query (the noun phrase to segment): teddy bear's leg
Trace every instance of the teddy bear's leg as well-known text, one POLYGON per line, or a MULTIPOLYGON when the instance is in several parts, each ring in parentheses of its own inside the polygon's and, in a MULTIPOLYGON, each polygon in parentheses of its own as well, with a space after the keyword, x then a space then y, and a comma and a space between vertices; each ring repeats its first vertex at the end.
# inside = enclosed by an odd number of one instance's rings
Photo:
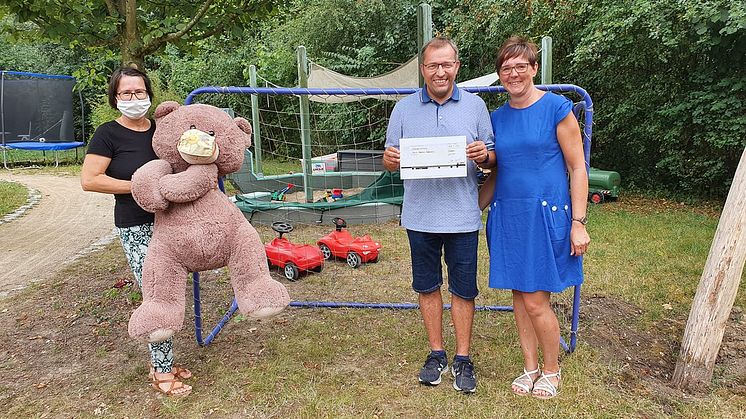
POLYGON ((232 284, 239 309, 243 313, 252 317, 263 318, 272 316, 282 311, 290 303, 290 297, 284 285, 272 279, 270 275, 263 244, 258 234, 248 222, 240 223, 234 238, 234 243, 229 263, 232 284))
POLYGON ((142 291, 143 297, 142 304, 135 310, 130 319, 128 329, 131 337, 149 342, 160 342, 173 336, 176 331, 180 330, 183 324, 185 305, 185 292, 186 280, 188 272, 172 255, 169 249, 156 233, 150 243, 143 269, 142 291))

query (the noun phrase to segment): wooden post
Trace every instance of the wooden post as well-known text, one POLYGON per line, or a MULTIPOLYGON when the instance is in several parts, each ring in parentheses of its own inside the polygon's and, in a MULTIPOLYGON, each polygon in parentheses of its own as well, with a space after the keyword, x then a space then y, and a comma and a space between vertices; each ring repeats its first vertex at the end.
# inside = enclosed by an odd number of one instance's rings
MULTIPOLYGON (((313 192, 311 188, 311 160, 312 156, 310 126, 310 112, 309 95, 299 95, 300 105, 300 127, 302 150, 303 180, 304 184, 303 186, 307 203, 313 202, 313 192)), ((299 87, 304 88, 308 88, 308 81, 309 75, 307 54, 305 47, 301 45, 297 47, 297 58, 299 81, 299 87)))
POLYGON ((726 324, 736 297, 746 258, 746 150, 744 150, 730 189, 710 250, 702 276, 694 298, 683 338, 680 352, 673 376, 673 384, 680 388, 691 390, 699 390, 708 385, 712 378, 715 363, 722 341, 726 324))
MULTIPOLYGON (((262 148, 260 126, 260 117, 258 97, 255 93, 250 96, 251 101, 251 105, 253 129, 253 143, 255 152, 254 154, 255 160, 254 167, 256 173, 263 173, 262 164, 262 148)), ((257 86, 257 74, 255 65, 249 65, 250 86, 256 88, 257 86)))
MULTIPOLYGON (((422 58, 420 52, 425 44, 433 38, 432 27, 432 7, 426 3, 422 3, 418 5, 417 14, 417 43, 418 63, 422 64, 422 58)), ((424 80, 418 66, 419 87, 424 89, 424 80)))
POLYGON ((544 36, 541 41, 542 49, 541 53, 542 57, 541 64, 541 84, 547 85, 552 83, 552 38, 548 36, 544 36))

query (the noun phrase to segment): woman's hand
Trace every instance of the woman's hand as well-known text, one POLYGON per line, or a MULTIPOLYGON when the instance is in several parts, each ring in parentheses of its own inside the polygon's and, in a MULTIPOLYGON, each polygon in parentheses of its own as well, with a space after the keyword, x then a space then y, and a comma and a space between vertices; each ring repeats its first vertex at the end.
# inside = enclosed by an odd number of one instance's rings
POLYGON ((588 232, 587 234, 586 226, 578 222, 573 221, 570 234, 571 248, 571 255, 576 256, 580 256, 584 255, 587 251, 588 246, 590 242, 590 238, 588 232))

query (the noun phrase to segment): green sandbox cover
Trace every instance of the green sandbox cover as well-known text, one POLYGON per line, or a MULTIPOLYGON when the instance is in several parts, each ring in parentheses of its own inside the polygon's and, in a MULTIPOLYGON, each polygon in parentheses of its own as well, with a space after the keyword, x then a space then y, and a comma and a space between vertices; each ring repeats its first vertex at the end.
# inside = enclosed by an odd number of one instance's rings
POLYGON ((401 205, 403 198, 403 184, 400 178, 398 171, 394 172, 384 171, 377 179, 358 194, 342 198, 333 202, 319 202, 311 203, 289 202, 275 202, 252 199, 239 195, 236 196, 236 204, 242 212, 252 213, 256 211, 264 211, 283 208, 298 208, 325 211, 371 203, 383 203, 395 205, 401 205))

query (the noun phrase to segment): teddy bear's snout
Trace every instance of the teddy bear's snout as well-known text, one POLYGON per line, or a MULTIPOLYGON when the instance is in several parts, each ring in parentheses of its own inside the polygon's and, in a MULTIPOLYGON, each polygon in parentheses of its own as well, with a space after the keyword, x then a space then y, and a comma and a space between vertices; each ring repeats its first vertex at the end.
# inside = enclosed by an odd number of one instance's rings
POLYGON ((217 160, 219 153, 218 145, 215 141, 215 136, 195 128, 190 128, 181 135, 177 148, 179 153, 186 162, 192 164, 211 164, 217 160))

